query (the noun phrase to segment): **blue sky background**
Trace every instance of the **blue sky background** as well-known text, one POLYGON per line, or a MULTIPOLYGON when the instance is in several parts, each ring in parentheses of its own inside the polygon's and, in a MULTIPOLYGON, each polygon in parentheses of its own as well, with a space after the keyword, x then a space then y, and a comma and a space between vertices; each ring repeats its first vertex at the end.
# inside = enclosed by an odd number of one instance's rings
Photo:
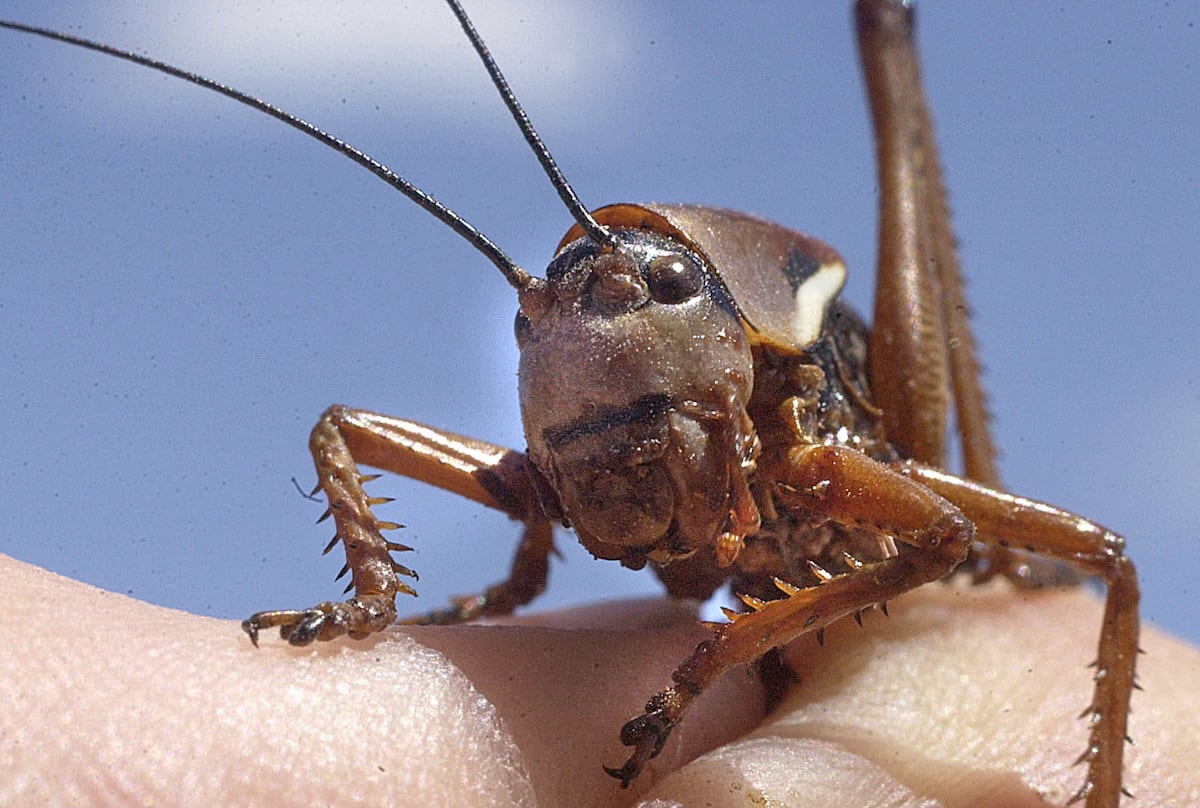
MULTIPOLYGON (((324 507, 301 499, 289 479, 313 484, 306 433, 330 402, 373 408, 517 447, 522 445, 516 399, 512 293, 496 271, 458 238, 370 176, 274 121, 178 81, 78 50, 0 31, 0 551, 102 587, 204 614, 239 618, 258 608, 305 606, 340 593, 338 556, 319 557, 331 529, 311 524, 324 507)), ((1197 642, 1200 584, 1200 342, 1198 335, 1200 228, 1200 13, 1194 4, 928 4, 921 6, 921 42, 1003 455, 1003 471, 1013 490, 1074 509, 1125 533, 1142 575, 1146 617, 1197 642)), ((848 296, 868 314, 875 248, 876 180, 848 9, 837 4, 488 3, 471 9, 511 82, 586 204, 651 200, 707 203, 754 212, 830 241, 852 268, 848 296)), ((132 47, 260 94, 367 150, 467 216, 527 267, 539 274, 569 222, 445 8, 438 3, 386 4, 57 3, 0 2, 0 14, 132 47)), ((419 548, 404 560, 423 574, 412 612, 489 583, 504 573, 518 533, 504 518, 421 485, 387 478, 371 490, 399 498, 381 514, 409 525, 399 539, 419 548)), ((652 576, 593 561, 565 533, 543 608, 659 590, 652 576)))

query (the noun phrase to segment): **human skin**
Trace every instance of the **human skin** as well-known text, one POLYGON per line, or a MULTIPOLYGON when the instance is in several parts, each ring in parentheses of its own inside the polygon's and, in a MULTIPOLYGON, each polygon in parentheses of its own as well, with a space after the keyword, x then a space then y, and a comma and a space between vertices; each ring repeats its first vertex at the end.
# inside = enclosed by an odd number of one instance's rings
MULTIPOLYGON (((846 620, 827 631, 823 649, 809 636, 785 652, 801 682, 765 721, 758 681, 744 670, 731 671, 693 707, 649 770, 626 792, 600 769, 625 760, 616 732, 705 634, 688 606, 661 601, 623 602, 481 626, 396 628, 366 641, 333 641, 298 650, 267 636, 255 650, 235 623, 169 610, 93 588, 0 555, 0 804, 159 805, 625 805, 665 805, 1014 806, 1063 804, 1082 780, 1083 768, 1070 766, 1083 748, 1087 728, 1074 718, 1087 703, 1100 603, 1084 591, 1015 593, 1003 586, 931 585, 891 603, 889 617, 869 611, 861 628, 846 620)), ((1140 806, 1200 804, 1200 776, 1190 758, 1200 745, 1200 650, 1145 627, 1131 730, 1137 744, 1126 751, 1126 783, 1140 806)))

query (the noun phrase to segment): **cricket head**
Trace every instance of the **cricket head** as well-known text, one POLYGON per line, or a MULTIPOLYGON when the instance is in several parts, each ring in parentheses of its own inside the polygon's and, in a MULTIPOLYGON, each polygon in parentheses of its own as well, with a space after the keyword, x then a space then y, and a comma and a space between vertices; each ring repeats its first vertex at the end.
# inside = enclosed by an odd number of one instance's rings
POLYGON ((757 452, 757 440, 746 409, 753 385, 753 364, 749 341, 730 298, 703 258, 672 237, 644 230, 618 230, 613 233, 621 246, 614 250, 584 235, 562 246, 550 265, 545 280, 522 289, 515 331, 520 350, 519 391, 529 457, 557 494, 563 516, 592 554, 638 567, 648 560, 661 563, 688 556, 734 527, 744 535, 758 520, 746 481, 757 452))

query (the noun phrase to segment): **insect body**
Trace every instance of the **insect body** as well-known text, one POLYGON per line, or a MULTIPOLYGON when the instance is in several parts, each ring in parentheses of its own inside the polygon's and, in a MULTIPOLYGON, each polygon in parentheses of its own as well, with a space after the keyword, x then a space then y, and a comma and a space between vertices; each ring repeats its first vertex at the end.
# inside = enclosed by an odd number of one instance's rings
POLYGON ((651 564, 672 595, 704 598, 728 581, 747 605, 678 667, 672 679, 620 733, 631 756, 611 773, 625 786, 645 769, 694 699, 726 669, 960 569, 1035 586, 1059 575, 1058 561, 1105 580, 1109 593, 1098 659, 1086 782, 1077 796, 1094 806, 1116 804, 1138 629, 1136 576, 1118 535, 1077 515, 1004 492, 996 472, 932 133, 919 81, 909 11, 883 1, 858 4, 859 35, 876 129, 881 191, 880 256, 874 324, 870 332, 839 297, 846 270, 833 248, 761 219, 712 207, 618 204, 588 214, 558 173, 461 9, 451 4, 578 224, 565 237, 543 280, 523 271, 461 218, 370 159, 294 118, 225 88, 215 88, 285 120, 376 172, 479 247, 517 291, 520 393, 527 451, 518 452, 389 416, 334 405, 322 416, 309 439, 322 491, 347 561, 354 597, 305 609, 258 612, 242 624, 252 639, 274 626, 293 644, 371 634, 394 622, 396 594, 411 593, 410 571, 393 557, 407 548, 383 537, 392 524, 375 517, 360 463, 420 479, 496 508, 525 523, 510 577, 479 595, 413 621, 444 623, 509 612, 533 599, 545 586, 553 521, 570 525, 591 554, 637 568, 651 564), (951 406, 957 417, 965 475, 947 474, 946 432, 951 406))

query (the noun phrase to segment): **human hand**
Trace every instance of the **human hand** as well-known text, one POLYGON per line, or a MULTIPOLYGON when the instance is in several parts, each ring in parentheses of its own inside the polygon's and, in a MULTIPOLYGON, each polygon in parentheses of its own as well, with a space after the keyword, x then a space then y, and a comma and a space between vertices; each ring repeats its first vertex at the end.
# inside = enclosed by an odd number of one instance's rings
MULTIPOLYGON (((802 683, 765 723, 756 679, 734 670, 697 703, 643 776, 624 792, 600 768, 625 760, 616 733, 705 634, 688 608, 664 600, 624 602, 482 626, 396 628, 377 638, 294 649, 264 637, 261 649, 252 648, 235 623, 171 611, 86 586, 0 556, 0 641, 8 652, 1 664, 0 803, 215 805, 614 805, 659 799, 654 805, 1006 805, 1064 803, 1083 774, 1069 765, 1082 749, 1086 727, 1073 719, 1087 702, 1090 683, 1087 669, 1099 624, 1100 605, 1085 593, 1013 593, 1002 588, 926 587, 893 603, 890 619, 868 612, 863 630, 846 620, 827 631, 823 650, 807 637, 786 652, 802 683)), ((1126 783, 1141 805, 1200 804, 1200 776, 1186 761, 1199 745, 1200 651, 1146 628, 1132 726, 1138 745, 1127 752, 1126 783)))

